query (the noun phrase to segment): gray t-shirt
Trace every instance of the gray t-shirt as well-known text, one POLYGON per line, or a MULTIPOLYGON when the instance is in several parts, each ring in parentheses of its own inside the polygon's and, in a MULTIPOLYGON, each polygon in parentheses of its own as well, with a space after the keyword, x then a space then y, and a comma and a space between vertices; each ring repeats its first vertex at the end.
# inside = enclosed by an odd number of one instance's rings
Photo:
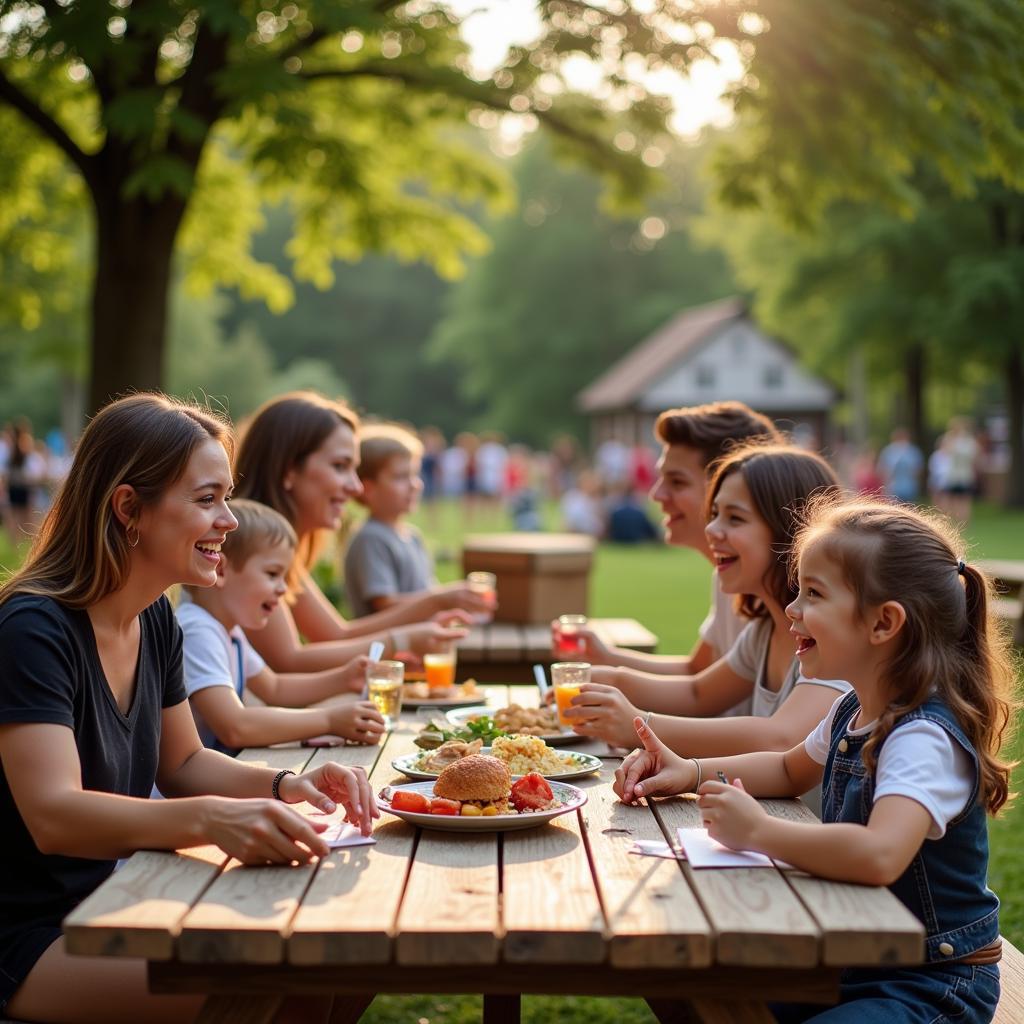
POLYGON ((344 566, 345 587, 353 617, 360 617, 373 612, 370 601, 375 598, 427 590, 436 583, 431 559, 424 545, 421 534, 414 527, 405 525, 401 532, 386 524, 371 518, 365 522, 352 539, 346 552, 344 566))
MULTIPOLYGON (((713 649, 715 661, 721 659, 732 649, 743 630, 752 620, 738 614, 735 609, 735 595, 726 594, 721 590, 718 572, 713 572, 711 580, 712 602, 708 613, 699 630, 700 638, 713 649)), ((751 714, 751 698, 746 698, 722 713, 718 717, 746 716, 751 714)))

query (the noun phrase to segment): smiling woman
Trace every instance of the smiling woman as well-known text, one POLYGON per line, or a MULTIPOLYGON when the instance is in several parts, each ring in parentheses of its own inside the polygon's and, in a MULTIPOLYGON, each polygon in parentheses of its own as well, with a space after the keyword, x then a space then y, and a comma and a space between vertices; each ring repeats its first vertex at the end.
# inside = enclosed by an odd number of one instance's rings
POLYGON ((68 478, 44 522, 22 569, 0 588, 0 800, 0 907, 0 1011, 25 1020, 188 1021, 199 1009, 191 997, 154 997, 148 993, 144 963, 67 956, 61 936, 61 919, 112 873, 117 859, 137 849, 171 850, 212 843, 249 864, 305 862, 327 850, 317 827, 284 805, 309 800, 330 814, 338 801, 367 833, 376 809, 364 775, 331 763, 303 776, 276 777, 272 770, 242 764, 201 746, 183 687, 181 635, 163 591, 176 583, 208 588, 217 580, 221 543, 238 524, 228 508, 232 440, 229 426, 206 410, 155 394, 122 398, 97 414, 82 435, 68 478), (180 799, 149 800, 155 781, 164 795, 180 799))

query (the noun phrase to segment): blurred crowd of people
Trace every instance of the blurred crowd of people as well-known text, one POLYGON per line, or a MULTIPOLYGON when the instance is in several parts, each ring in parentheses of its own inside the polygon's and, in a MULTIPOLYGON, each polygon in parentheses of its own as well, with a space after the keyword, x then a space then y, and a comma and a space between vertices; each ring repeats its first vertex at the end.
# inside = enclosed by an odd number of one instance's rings
POLYGON ((40 514, 48 508, 57 489, 67 473, 71 462, 71 452, 64 436, 59 430, 51 430, 44 439, 34 437, 32 423, 25 418, 18 418, 4 426, 0 432, 0 505, 3 515, 4 526, 12 543, 18 544, 30 536, 40 514))

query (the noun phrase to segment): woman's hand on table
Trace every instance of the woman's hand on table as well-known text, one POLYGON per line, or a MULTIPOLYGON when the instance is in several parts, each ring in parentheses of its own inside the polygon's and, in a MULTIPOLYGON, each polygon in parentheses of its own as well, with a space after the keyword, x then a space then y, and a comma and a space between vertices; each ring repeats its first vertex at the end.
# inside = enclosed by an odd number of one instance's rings
POLYGON ((271 799, 248 799, 210 798, 207 804, 207 820, 204 824, 204 835, 228 855, 248 865, 307 863, 315 856, 325 856, 329 851, 327 845, 318 834, 326 830, 328 824, 309 820, 280 801, 271 799))
POLYGON ((730 784, 710 780, 701 784, 698 805, 701 810, 703 823, 713 839, 732 849, 758 849, 756 835, 758 830, 768 819, 768 815, 758 802, 745 791, 741 780, 737 778, 730 784))
POLYGON ((304 774, 284 776, 279 786, 280 797, 287 803, 307 802, 318 809, 329 814, 334 812, 338 803, 345 809, 345 820, 358 827, 363 835, 369 835, 372 825, 372 820, 380 816, 376 803, 365 772, 361 767, 348 767, 329 761, 304 774))
POLYGON ((605 740, 609 745, 630 748, 636 745, 637 739, 632 723, 639 713, 620 690, 613 686, 595 682, 582 684, 579 694, 573 697, 563 715, 577 734, 605 740))
POLYGON ((385 732, 386 722, 377 707, 371 701, 357 701, 329 708, 331 724, 329 733, 339 735, 351 741, 368 745, 377 745, 385 732))
POLYGON ((626 756, 616 770, 613 790, 625 804, 633 804, 641 797, 673 795, 691 790, 696 781, 696 768, 691 759, 681 757, 666 746, 639 715, 633 721, 635 734, 643 745, 626 756))

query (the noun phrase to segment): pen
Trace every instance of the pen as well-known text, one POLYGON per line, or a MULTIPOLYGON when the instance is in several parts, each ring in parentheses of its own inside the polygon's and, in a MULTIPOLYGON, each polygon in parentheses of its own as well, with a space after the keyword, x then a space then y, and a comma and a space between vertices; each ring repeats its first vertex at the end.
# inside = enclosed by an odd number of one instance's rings
POLYGON ((723 771, 719 770, 716 773, 717 778, 724 784, 728 785, 728 781, 727 777, 723 771))

